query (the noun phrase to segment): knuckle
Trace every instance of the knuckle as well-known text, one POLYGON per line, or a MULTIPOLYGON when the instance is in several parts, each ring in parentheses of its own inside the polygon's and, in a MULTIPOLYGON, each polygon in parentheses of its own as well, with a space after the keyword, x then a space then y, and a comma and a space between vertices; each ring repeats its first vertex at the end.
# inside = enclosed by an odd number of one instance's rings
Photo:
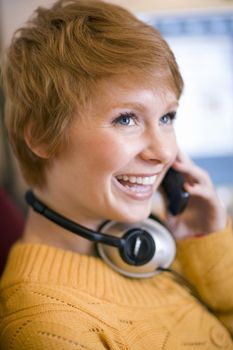
POLYGON ((205 169, 201 169, 201 174, 204 179, 209 181, 210 182, 211 181, 210 178, 209 174, 205 169))

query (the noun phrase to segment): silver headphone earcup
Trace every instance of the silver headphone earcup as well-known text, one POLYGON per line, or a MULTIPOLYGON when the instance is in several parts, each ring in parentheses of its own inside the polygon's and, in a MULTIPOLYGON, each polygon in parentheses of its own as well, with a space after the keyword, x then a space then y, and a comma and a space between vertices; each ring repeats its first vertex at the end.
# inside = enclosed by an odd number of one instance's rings
POLYGON ((119 248, 100 243, 97 244, 97 250, 101 258, 112 268, 125 276, 137 278, 145 278, 150 277, 160 272, 158 268, 168 268, 174 260, 176 253, 176 246, 174 238, 166 227, 157 221, 149 218, 144 221, 137 224, 129 224, 119 223, 111 221, 102 226, 101 232, 112 236, 123 237, 128 232, 136 227, 145 231, 150 234, 155 246, 154 254, 149 261, 144 264, 137 266, 127 263, 122 257, 119 248))

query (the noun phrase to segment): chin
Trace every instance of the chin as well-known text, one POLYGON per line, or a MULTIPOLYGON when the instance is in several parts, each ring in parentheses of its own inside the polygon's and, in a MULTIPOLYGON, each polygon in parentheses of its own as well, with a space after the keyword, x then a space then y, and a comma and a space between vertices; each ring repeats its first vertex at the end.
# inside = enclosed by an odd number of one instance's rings
POLYGON ((140 209, 134 210, 130 210, 127 212, 123 213, 119 213, 114 217, 113 221, 121 222, 131 224, 143 221, 143 220, 147 219, 151 212, 151 206, 149 209, 145 210, 138 210, 140 209))

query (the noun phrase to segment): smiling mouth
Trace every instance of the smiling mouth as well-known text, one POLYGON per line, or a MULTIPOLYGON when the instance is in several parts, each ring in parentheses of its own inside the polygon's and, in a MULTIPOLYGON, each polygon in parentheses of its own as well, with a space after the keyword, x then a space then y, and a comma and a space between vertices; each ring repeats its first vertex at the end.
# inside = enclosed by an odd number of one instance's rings
POLYGON ((124 186, 127 185, 131 186, 136 184, 141 185, 153 185, 157 177, 157 175, 140 177, 134 176, 122 175, 120 175, 116 177, 118 181, 124 185, 124 186))
POLYGON ((127 194, 134 198, 138 198, 145 199, 150 197, 153 193, 153 186, 156 180, 158 175, 148 176, 135 176, 123 175, 119 175, 115 177, 120 188, 127 194))

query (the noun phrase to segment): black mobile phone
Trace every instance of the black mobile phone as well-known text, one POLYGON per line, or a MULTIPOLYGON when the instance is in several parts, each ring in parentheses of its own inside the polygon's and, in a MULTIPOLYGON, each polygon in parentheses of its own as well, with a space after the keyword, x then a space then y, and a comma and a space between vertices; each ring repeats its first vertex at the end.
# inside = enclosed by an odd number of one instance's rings
POLYGON ((167 172, 161 184, 163 190, 167 198, 168 202, 168 208, 169 212, 173 215, 177 215, 183 212, 183 211, 186 207, 189 199, 189 194, 188 192, 184 190, 183 186, 184 182, 184 178, 182 174, 172 168, 170 168, 167 172))

